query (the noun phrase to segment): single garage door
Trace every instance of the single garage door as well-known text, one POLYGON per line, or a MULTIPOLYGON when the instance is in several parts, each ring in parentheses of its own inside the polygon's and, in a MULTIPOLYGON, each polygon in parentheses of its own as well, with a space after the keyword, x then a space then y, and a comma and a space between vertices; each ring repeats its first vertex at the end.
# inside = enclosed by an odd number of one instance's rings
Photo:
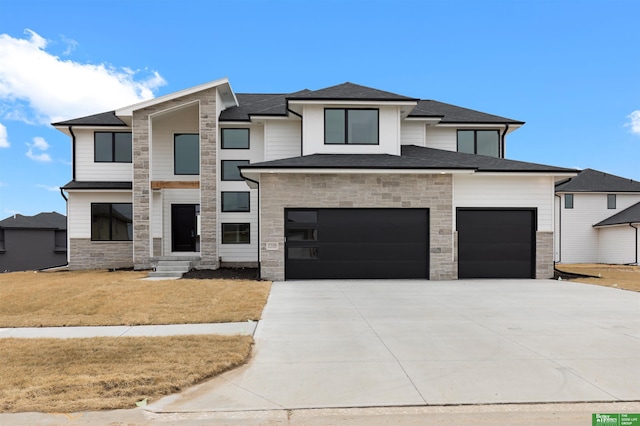
POLYGON ((458 248, 458 278, 535 278, 535 233, 536 211, 532 209, 505 210, 501 209, 488 209, 484 210, 474 209, 457 209, 458 248))
POLYGON ((285 249, 285 275, 287 279, 388 278, 428 278, 429 267, 428 262, 428 209, 285 209, 286 244, 285 249))

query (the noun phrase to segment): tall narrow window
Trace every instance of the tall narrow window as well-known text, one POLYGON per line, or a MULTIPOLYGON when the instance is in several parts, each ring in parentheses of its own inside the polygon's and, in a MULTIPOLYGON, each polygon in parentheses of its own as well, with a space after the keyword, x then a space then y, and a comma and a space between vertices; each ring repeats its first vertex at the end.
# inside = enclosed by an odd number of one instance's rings
POLYGON ((174 134, 174 175, 199 175, 199 134, 174 134))
POLYGON ((221 149, 250 149, 250 144, 249 129, 243 128, 226 128, 221 130, 221 149))
POLYGON ((572 194, 565 194, 564 198, 565 200, 565 209, 573 209, 574 207, 574 195, 572 194))
POLYGON ((616 194, 608 194, 607 197, 607 208, 610 209, 616 209, 616 194))
POLYGON ((132 134, 129 132, 94 132, 94 162, 111 162, 132 163, 132 134))
POLYGON ((325 109, 325 144, 346 144, 375 145, 379 144, 379 113, 377 109, 325 109))
POLYGON ((91 206, 91 237, 92 241, 131 241, 133 238, 133 215, 131 203, 93 203, 91 206))
POLYGON ((458 130, 457 137, 457 146, 458 152, 496 157, 500 157, 500 139, 498 130, 458 130))

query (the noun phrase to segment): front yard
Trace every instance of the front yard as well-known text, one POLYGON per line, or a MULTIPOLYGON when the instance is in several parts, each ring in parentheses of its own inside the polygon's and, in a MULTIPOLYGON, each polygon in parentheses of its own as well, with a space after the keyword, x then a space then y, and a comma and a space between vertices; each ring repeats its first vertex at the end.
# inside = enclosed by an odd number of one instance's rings
POLYGON ((561 271, 571 273, 592 276, 590 277, 584 277, 569 279, 571 281, 589 284, 593 284, 640 292, 640 266, 622 265, 590 264, 558 264, 555 268, 561 271))

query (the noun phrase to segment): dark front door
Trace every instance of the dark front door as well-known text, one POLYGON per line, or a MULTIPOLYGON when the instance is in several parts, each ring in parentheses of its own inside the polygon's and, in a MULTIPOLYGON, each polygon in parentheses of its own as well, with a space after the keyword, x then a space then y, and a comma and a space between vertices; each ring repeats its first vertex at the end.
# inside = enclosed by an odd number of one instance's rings
POLYGON ((174 204, 171 209, 172 213, 172 251, 177 252, 196 252, 196 205, 184 204, 174 204))
POLYGON ((495 209, 458 209, 457 214, 458 248, 458 278, 535 278, 535 234, 536 212, 532 209, 511 210, 495 209))
POLYGON ((285 214, 286 249, 285 274, 287 279, 375 278, 428 278, 429 268, 429 241, 428 226, 429 222, 427 209, 348 209, 286 209, 285 214))

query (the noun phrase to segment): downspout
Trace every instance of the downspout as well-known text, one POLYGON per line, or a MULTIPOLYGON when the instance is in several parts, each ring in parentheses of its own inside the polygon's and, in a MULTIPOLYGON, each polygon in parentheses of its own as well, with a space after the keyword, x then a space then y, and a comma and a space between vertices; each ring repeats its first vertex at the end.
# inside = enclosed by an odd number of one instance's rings
POLYGON ((66 209, 65 210, 66 214, 67 228, 66 242, 67 246, 67 255, 66 253, 67 266, 69 265, 70 257, 70 242, 69 229, 68 220, 69 214, 68 199, 65 195, 62 187, 58 189, 60 189, 60 193, 62 197, 63 197, 65 201, 65 205, 66 209))
POLYGON ((301 133, 300 152, 301 154, 299 155, 303 156, 303 116, 300 114, 292 110, 287 107, 287 111, 297 116, 301 119, 301 133))
POLYGON ((261 228, 260 223, 260 218, 261 214, 260 209, 260 186, 259 182, 244 176, 243 177, 242 170, 240 172, 241 177, 246 180, 255 184, 256 184, 258 190, 257 213, 258 213, 257 218, 258 223, 257 236, 258 241, 257 242, 258 275, 258 280, 262 279, 261 278, 261 241, 260 237, 261 233, 260 232, 261 228))
POLYGON ((509 129, 509 124, 505 124, 505 129, 503 135, 502 133, 501 142, 501 151, 502 155, 501 158, 505 158, 505 143, 506 135, 509 129))
POLYGON ((72 180, 75 181, 76 179, 76 138, 71 125, 69 125, 68 129, 72 137, 72 180))
POLYGON ((628 225, 636 230, 635 241, 635 264, 638 265, 638 253, 639 249, 638 242, 638 227, 632 225, 632 223, 628 223, 630 224, 628 225))
POLYGON ((556 262, 557 263, 561 263, 561 257, 562 249, 561 251, 562 221, 562 198, 559 194, 554 194, 554 196, 559 198, 558 211, 559 211, 558 222, 558 258, 557 262, 554 259, 554 267, 556 262))

